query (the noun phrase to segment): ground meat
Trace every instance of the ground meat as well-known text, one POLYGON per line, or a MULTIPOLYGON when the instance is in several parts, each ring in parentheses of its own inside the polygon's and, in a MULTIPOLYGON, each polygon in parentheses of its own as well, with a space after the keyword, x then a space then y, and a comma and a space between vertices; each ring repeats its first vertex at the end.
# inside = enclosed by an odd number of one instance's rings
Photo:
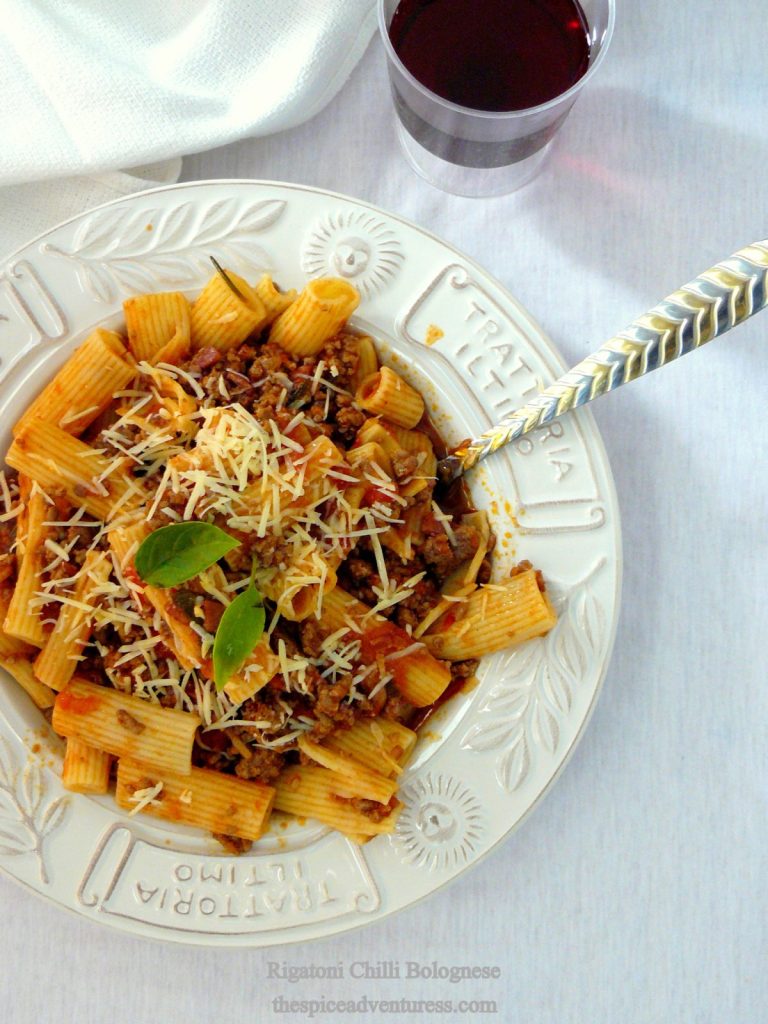
POLYGON ((198 350, 187 365, 191 373, 199 373, 208 370, 218 362, 222 357, 222 352, 216 348, 210 347, 205 347, 198 350))
POLYGON ((349 574, 354 582, 361 583, 369 579, 369 577, 375 573, 370 563, 363 558, 358 556, 351 555, 344 564, 346 570, 349 574))
POLYGON ((249 851, 253 845, 251 840, 246 839, 222 833, 212 833, 213 837, 223 846, 226 851, 235 855, 240 855, 249 851))
MULTIPOLYGON (((94 530, 87 527, 74 525, 51 527, 50 539, 68 551, 68 558, 57 565, 49 572, 45 574, 47 580, 67 579, 77 573, 84 562, 86 553, 94 538, 94 530)), ((65 521, 70 518, 74 510, 73 506, 63 496, 57 495, 55 511, 51 511, 50 517, 65 521)), ((102 548, 106 546, 106 542, 99 544, 102 548)))
POLYGON ((124 728, 133 734, 141 734, 146 728, 145 724, 140 721, 124 709, 120 708, 116 713, 116 717, 119 724, 124 728))
POLYGON ((476 551, 480 542, 480 535, 478 530, 468 524, 458 524, 453 530, 456 539, 452 544, 445 532, 436 533, 426 539, 422 547, 422 555, 424 559, 434 570, 437 576, 442 579, 448 576, 453 569, 470 558, 476 551))
MULTIPOLYGON (((263 700, 252 697, 245 701, 241 707, 240 712, 240 717, 246 720, 255 722, 260 721, 269 722, 269 725, 273 727, 279 725, 282 719, 281 713, 273 704, 263 700)), ((260 696, 267 696, 271 691, 265 690, 261 692, 260 696)))
MULTIPOLYGON (((365 547, 361 543, 344 562, 340 571, 341 583, 353 596, 370 605, 376 604, 379 599, 373 588, 381 588, 381 580, 365 547)), ((414 627, 439 600, 440 593, 436 580, 428 573, 417 583, 409 587, 414 592, 408 597, 380 613, 404 628, 408 626, 414 627)), ((405 560, 385 549, 384 557, 388 578, 399 587, 429 568, 419 555, 409 560, 405 560)))
POLYGON ((414 586, 411 596, 398 603, 393 610, 395 622, 403 628, 409 625, 415 627, 440 600, 440 591, 436 583, 430 577, 425 577, 414 586))
POLYGON ((336 395, 336 412, 335 421, 336 425, 335 434, 347 445, 351 444, 366 418, 364 413, 354 407, 352 398, 345 395, 336 395))
MULTIPOLYGON (((68 561, 61 561, 49 571, 45 571, 45 579, 51 581, 65 579, 69 578, 77 572, 78 567, 68 561)), ((47 604, 45 607, 47 610, 47 604)))
POLYGON ((311 618, 302 622, 299 627, 299 632, 301 641, 301 645, 304 655, 314 658, 320 658, 322 651, 322 644, 324 637, 324 633, 320 628, 317 620, 311 618))
POLYGON ((0 523, 0 551, 10 554, 11 549, 13 546, 13 530, 5 523, 0 523))
MULTIPOLYGON (((181 518, 188 499, 188 494, 183 491, 175 492, 168 490, 164 495, 162 504, 178 513, 181 518)), ((148 520, 149 525, 154 529, 169 525, 169 517, 162 511, 158 509, 152 518, 148 520)))
POLYGON ((336 725, 333 720, 321 714, 317 719, 314 726, 308 734, 309 738, 319 742, 335 731, 336 725))
POLYGON ((307 418, 314 421, 316 432, 330 436, 347 445, 353 440, 365 417, 354 405, 352 391, 358 362, 357 336, 349 332, 341 331, 327 342, 316 356, 296 358, 276 344, 268 341, 257 347, 247 343, 214 359, 211 350, 200 350, 183 368, 200 377, 199 382, 205 394, 218 405, 237 400, 263 424, 274 420, 281 425, 281 415, 291 419, 297 409, 301 409, 307 418), (322 382, 314 385, 312 379, 321 359, 324 363, 323 377, 335 386, 328 390, 322 382))
POLYGON ((486 555, 486 556, 482 561, 479 568, 476 581, 480 586, 489 582, 491 578, 491 574, 492 570, 490 557, 486 555))
POLYGON ((340 723, 351 722, 349 717, 350 707, 342 704, 349 692, 349 682, 341 681, 334 683, 323 681, 318 688, 316 693, 315 710, 318 714, 323 714, 340 723))
POLYGON ((387 804, 383 804, 379 802, 363 798, 345 798, 336 796, 335 799, 348 805, 367 817, 374 822, 380 822, 389 816, 399 803, 394 799, 387 804))
POLYGON ((356 715, 354 707, 343 702, 349 691, 349 682, 331 683, 321 679, 317 685, 316 700, 312 710, 317 722, 309 734, 312 739, 320 740, 338 728, 351 728, 355 721, 356 715))
MULTIPOLYGON (((97 685, 103 685, 105 682, 104 673, 102 669, 102 658, 95 647, 88 645, 84 649, 81 661, 78 661, 77 670, 77 676, 97 685)), ((118 681, 115 685, 117 689, 121 689, 128 693, 132 690, 133 678, 123 678, 121 686, 121 678, 118 674, 118 681)))
MULTIPOLYGON (((220 376, 223 378, 224 388, 232 400, 242 401, 246 396, 252 397, 255 391, 252 383, 246 375, 238 371, 231 369, 226 369, 220 376)), ((219 391, 221 391, 221 386, 217 384, 219 391)))
POLYGON ((451 672, 451 676, 453 680, 465 680, 471 678, 475 673, 479 663, 478 659, 468 659, 468 660, 452 662, 450 666, 451 672))
MULTIPOLYGON (((271 401, 264 401, 263 389, 258 385, 272 374, 285 370, 289 372, 296 367, 290 355, 275 345, 267 343, 258 350, 251 345, 245 344, 220 355, 220 359, 212 364, 213 368, 199 379, 200 386, 207 396, 213 399, 215 404, 225 404, 233 400, 238 401, 260 418, 274 418, 274 406, 282 388, 278 388, 271 401), (222 392, 221 381, 229 398, 222 392), (259 415, 260 410, 265 416, 259 415)), ((194 373, 194 356, 191 362, 182 367, 194 373)))
POLYGON ((65 541, 67 545, 74 542, 70 555, 70 561, 79 566, 84 563, 86 552, 93 539, 93 532, 90 528, 75 525, 67 528, 65 541))
POLYGON ((285 765, 285 756, 276 750, 261 748, 254 748, 249 759, 242 757, 235 766, 235 774, 241 778, 251 780, 256 780, 265 784, 271 784, 278 778, 285 765))
POLYGON ((327 377, 332 380, 336 386, 350 391, 354 391, 354 383, 359 364, 359 353, 358 336, 349 331, 341 330, 326 342, 319 355, 320 359, 324 360, 328 370, 327 377))
POLYGON ((203 738, 196 736, 192 754, 192 761, 195 766, 225 772, 230 771, 232 762, 227 753, 229 741, 223 730, 207 732, 203 738))
POLYGON ((411 476, 415 473, 419 465, 419 460, 417 455, 403 451, 392 456, 392 465, 394 477, 398 481, 411 476))
POLYGON ((400 722, 407 722, 413 711, 413 707, 398 691, 393 688, 388 688, 387 701, 383 709, 383 717, 400 722))
POLYGON ((247 373, 251 381, 260 381, 266 376, 278 373, 283 373, 289 376, 297 370, 297 363, 293 356, 276 343, 268 341, 262 346, 258 350, 250 346, 242 346, 237 351, 237 357, 244 363, 250 363, 247 373))
MULTIPOLYGON (((101 663, 107 676, 117 689, 130 693, 132 689, 134 681, 131 671, 132 666, 129 662, 116 667, 116 663, 122 659, 122 654, 113 646, 101 657, 95 659, 95 665, 101 663)), ((78 665, 78 675, 82 675, 83 664, 81 661, 78 665)))

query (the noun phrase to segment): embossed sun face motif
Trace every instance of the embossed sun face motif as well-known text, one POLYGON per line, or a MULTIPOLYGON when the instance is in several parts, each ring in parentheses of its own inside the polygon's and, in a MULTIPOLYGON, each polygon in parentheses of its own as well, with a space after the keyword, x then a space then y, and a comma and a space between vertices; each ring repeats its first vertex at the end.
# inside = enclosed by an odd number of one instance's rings
POLYGON ((382 289, 397 273, 404 259, 403 251, 393 232, 374 215, 360 211, 331 213, 313 226, 302 254, 302 269, 311 276, 333 275, 348 279, 365 298, 382 289))
POLYGON ((405 806, 400 816, 392 842, 396 850, 406 862, 431 869, 455 867, 469 862, 478 848, 478 843, 484 830, 480 803, 464 784, 448 776, 427 774, 404 787, 400 794, 405 806))

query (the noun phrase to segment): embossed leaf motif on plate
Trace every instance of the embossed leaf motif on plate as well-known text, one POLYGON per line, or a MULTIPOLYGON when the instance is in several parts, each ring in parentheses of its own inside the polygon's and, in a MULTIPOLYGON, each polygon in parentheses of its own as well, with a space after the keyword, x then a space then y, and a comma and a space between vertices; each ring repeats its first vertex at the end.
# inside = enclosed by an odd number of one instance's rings
POLYGON ((555 603, 560 605, 558 623, 546 638, 528 643, 505 656, 496 670, 501 681, 494 685, 479 706, 479 721, 472 725, 462 739, 461 747, 478 751, 500 750, 496 765, 496 778, 504 790, 514 793, 526 781, 536 759, 551 758, 557 753, 563 726, 571 711, 575 689, 602 649, 606 620, 605 613, 588 584, 605 563, 601 558, 588 574, 555 603))
POLYGON ((45 840, 61 823, 65 817, 69 802, 68 796, 60 796, 51 800, 45 800, 43 776, 39 764, 35 761, 28 761, 21 769, 15 760, 8 742, 0 741, 0 856, 19 856, 33 853, 37 858, 42 883, 48 884, 49 880, 44 849, 45 840))
POLYGON ((125 206, 98 211, 84 221, 73 237, 71 245, 67 250, 48 243, 41 247, 43 252, 74 263, 81 287, 97 301, 105 304, 115 301, 120 293, 157 289, 157 285, 184 286, 210 274, 210 256, 215 257, 222 265, 238 267, 249 271, 270 269, 271 260, 267 252, 253 237, 277 222, 287 204, 282 200, 264 200, 245 204, 234 198, 226 198, 203 207, 198 203, 187 202, 165 209, 125 206))

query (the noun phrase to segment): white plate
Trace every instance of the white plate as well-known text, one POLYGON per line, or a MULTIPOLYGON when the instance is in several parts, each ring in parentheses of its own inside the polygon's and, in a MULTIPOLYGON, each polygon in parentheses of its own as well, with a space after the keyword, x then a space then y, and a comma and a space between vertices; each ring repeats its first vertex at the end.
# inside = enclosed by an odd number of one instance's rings
MULTIPOLYGON (((607 666, 617 621, 620 575, 619 514, 609 466, 592 417, 584 410, 522 439, 513 450, 493 456, 471 475, 473 500, 492 515, 499 573, 524 557, 544 570, 560 613, 559 623, 548 637, 483 660, 476 689, 451 701, 430 722, 402 783, 404 806, 395 834, 359 847, 336 833, 310 824, 277 828, 240 859, 223 855, 215 841, 190 830, 125 816, 109 799, 67 794, 59 784, 60 746, 23 692, 7 677, 0 680, 0 864, 14 879, 83 916, 135 934, 179 942, 225 946, 266 946, 335 934, 379 919, 434 892, 476 863, 519 824, 555 779, 585 728, 607 666)), ((541 331, 500 285, 467 258, 412 224, 344 196, 288 184, 237 181, 184 184, 137 195, 83 214, 25 246, 6 262, 0 279, 0 419, 4 452, 13 420, 80 340, 98 324, 119 324, 122 298, 134 292, 182 288, 193 294, 211 274, 209 255, 251 277, 267 269, 282 287, 300 287, 311 275, 345 275, 363 295, 356 323, 384 341, 391 360, 424 391, 438 427, 451 443, 482 430, 560 372, 562 363, 541 331), (444 335, 433 345, 423 343, 436 326, 444 335)))

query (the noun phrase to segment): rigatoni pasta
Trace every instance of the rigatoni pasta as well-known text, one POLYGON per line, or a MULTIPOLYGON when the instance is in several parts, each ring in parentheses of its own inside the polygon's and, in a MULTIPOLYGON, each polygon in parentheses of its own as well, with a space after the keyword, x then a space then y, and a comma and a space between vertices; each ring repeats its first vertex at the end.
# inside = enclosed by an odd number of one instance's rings
POLYGON ((386 365, 362 380, 357 392, 357 399, 359 406, 374 415, 381 415, 392 423, 405 428, 415 427, 423 416, 425 407, 421 395, 398 374, 386 365))
POLYGON ((68 433, 78 434, 88 427, 113 400, 114 393, 120 391, 135 376, 135 368, 119 335, 112 331, 99 328, 88 337, 28 408, 14 427, 14 433, 18 434, 33 421, 40 419, 59 427, 68 433))
POLYGON ((0 638, 0 664, 19 684, 39 709, 45 710, 53 706, 56 694, 52 689, 40 681, 35 674, 30 650, 24 651, 13 651, 12 647, 13 639, 5 635, 0 638))
POLYGON ((61 597, 62 608, 42 650, 35 659, 34 670, 36 677, 48 686, 58 691, 63 689, 75 673, 78 661, 82 659, 83 649, 90 637, 94 623, 100 589, 107 579, 112 568, 105 552, 88 551, 75 583, 71 598, 61 597))
POLYGON ((193 303, 191 309, 191 329, 192 347, 197 350, 210 347, 223 351, 233 348, 267 323, 269 318, 264 304, 254 288, 244 279, 230 270, 214 276, 193 303))
POLYGON ((190 312, 188 299, 180 292, 161 292, 130 297, 123 304, 128 345, 137 361, 177 363, 189 350, 191 342, 190 312))
POLYGON ((265 830, 275 798, 275 790, 271 787, 208 770, 195 768, 182 775, 158 767, 156 763, 147 764, 120 757, 117 773, 116 800, 119 806, 134 812, 140 809, 145 813, 168 820, 198 827, 213 833, 250 841, 257 840, 265 830))
POLYGON ((66 789, 75 792, 93 794, 106 794, 109 789, 112 756, 105 751, 92 746, 73 736, 66 740, 66 747, 62 770, 62 783, 66 789))
POLYGON ((131 757, 182 774, 190 774, 193 741, 201 719, 195 714, 162 707, 76 677, 55 699, 52 726, 61 736, 78 739, 95 748, 120 757, 131 757))
POLYGON ((353 313, 359 302, 359 295, 351 285, 340 279, 318 279, 307 284, 294 303, 277 318, 270 329, 270 340, 295 355, 313 355, 321 350, 325 341, 334 335, 353 313))
POLYGON ((269 274, 264 274, 254 286, 254 291, 263 304, 265 312, 264 317, 264 324, 269 325, 295 301, 297 294, 296 290, 283 291, 279 290, 269 274))
POLYGON ((24 513, 18 517, 16 556, 18 565, 14 589, 6 608, 2 628, 8 634, 37 647, 45 646, 46 636, 39 609, 32 601, 42 584, 42 571, 46 552, 45 547, 50 529, 45 524, 51 509, 40 489, 33 489, 27 477, 20 477, 20 487, 27 493, 24 513))
POLYGON ((449 504, 435 477, 440 444, 418 391, 380 358, 373 340, 347 326, 360 297, 347 280, 311 280, 300 292, 280 290, 268 274, 253 283, 229 268, 218 269, 194 302, 178 291, 135 296, 124 303, 127 343, 118 332, 94 331, 16 424, 3 485, 5 550, 0 552, 0 663, 39 707, 51 710, 53 728, 67 741, 62 782, 75 793, 102 794, 116 782, 116 801, 129 814, 144 814, 209 830, 231 852, 242 852, 268 828, 272 809, 321 822, 362 843, 393 830, 400 808, 398 791, 418 738, 418 724, 471 676, 482 655, 545 633, 556 620, 541 574, 524 563, 511 578, 490 580, 493 540, 486 515, 455 494, 449 504), (88 379, 87 356, 98 371, 88 379))
POLYGON ((352 836, 371 836, 394 831, 397 814, 396 809, 378 822, 364 813, 339 794, 347 787, 346 778, 322 767, 297 766, 286 769, 277 781, 274 805, 276 809, 290 813, 296 816, 313 818, 339 831, 352 836))
POLYGON ((89 513, 105 521, 111 519, 120 508, 137 502, 142 490, 140 482, 129 477, 123 470, 125 460, 120 455, 111 460, 101 454, 99 450, 70 435, 59 427, 41 420, 35 420, 19 431, 6 456, 6 461, 11 467, 28 476, 43 490, 60 490, 75 506, 81 506, 89 513))
POLYGON ((530 568, 502 584, 490 585, 476 589, 463 602, 447 613, 423 636, 424 643, 436 657, 454 660, 472 659, 545 634, 555 625, 556 615, 546 592, 540 588, 536 570, 530 568))

